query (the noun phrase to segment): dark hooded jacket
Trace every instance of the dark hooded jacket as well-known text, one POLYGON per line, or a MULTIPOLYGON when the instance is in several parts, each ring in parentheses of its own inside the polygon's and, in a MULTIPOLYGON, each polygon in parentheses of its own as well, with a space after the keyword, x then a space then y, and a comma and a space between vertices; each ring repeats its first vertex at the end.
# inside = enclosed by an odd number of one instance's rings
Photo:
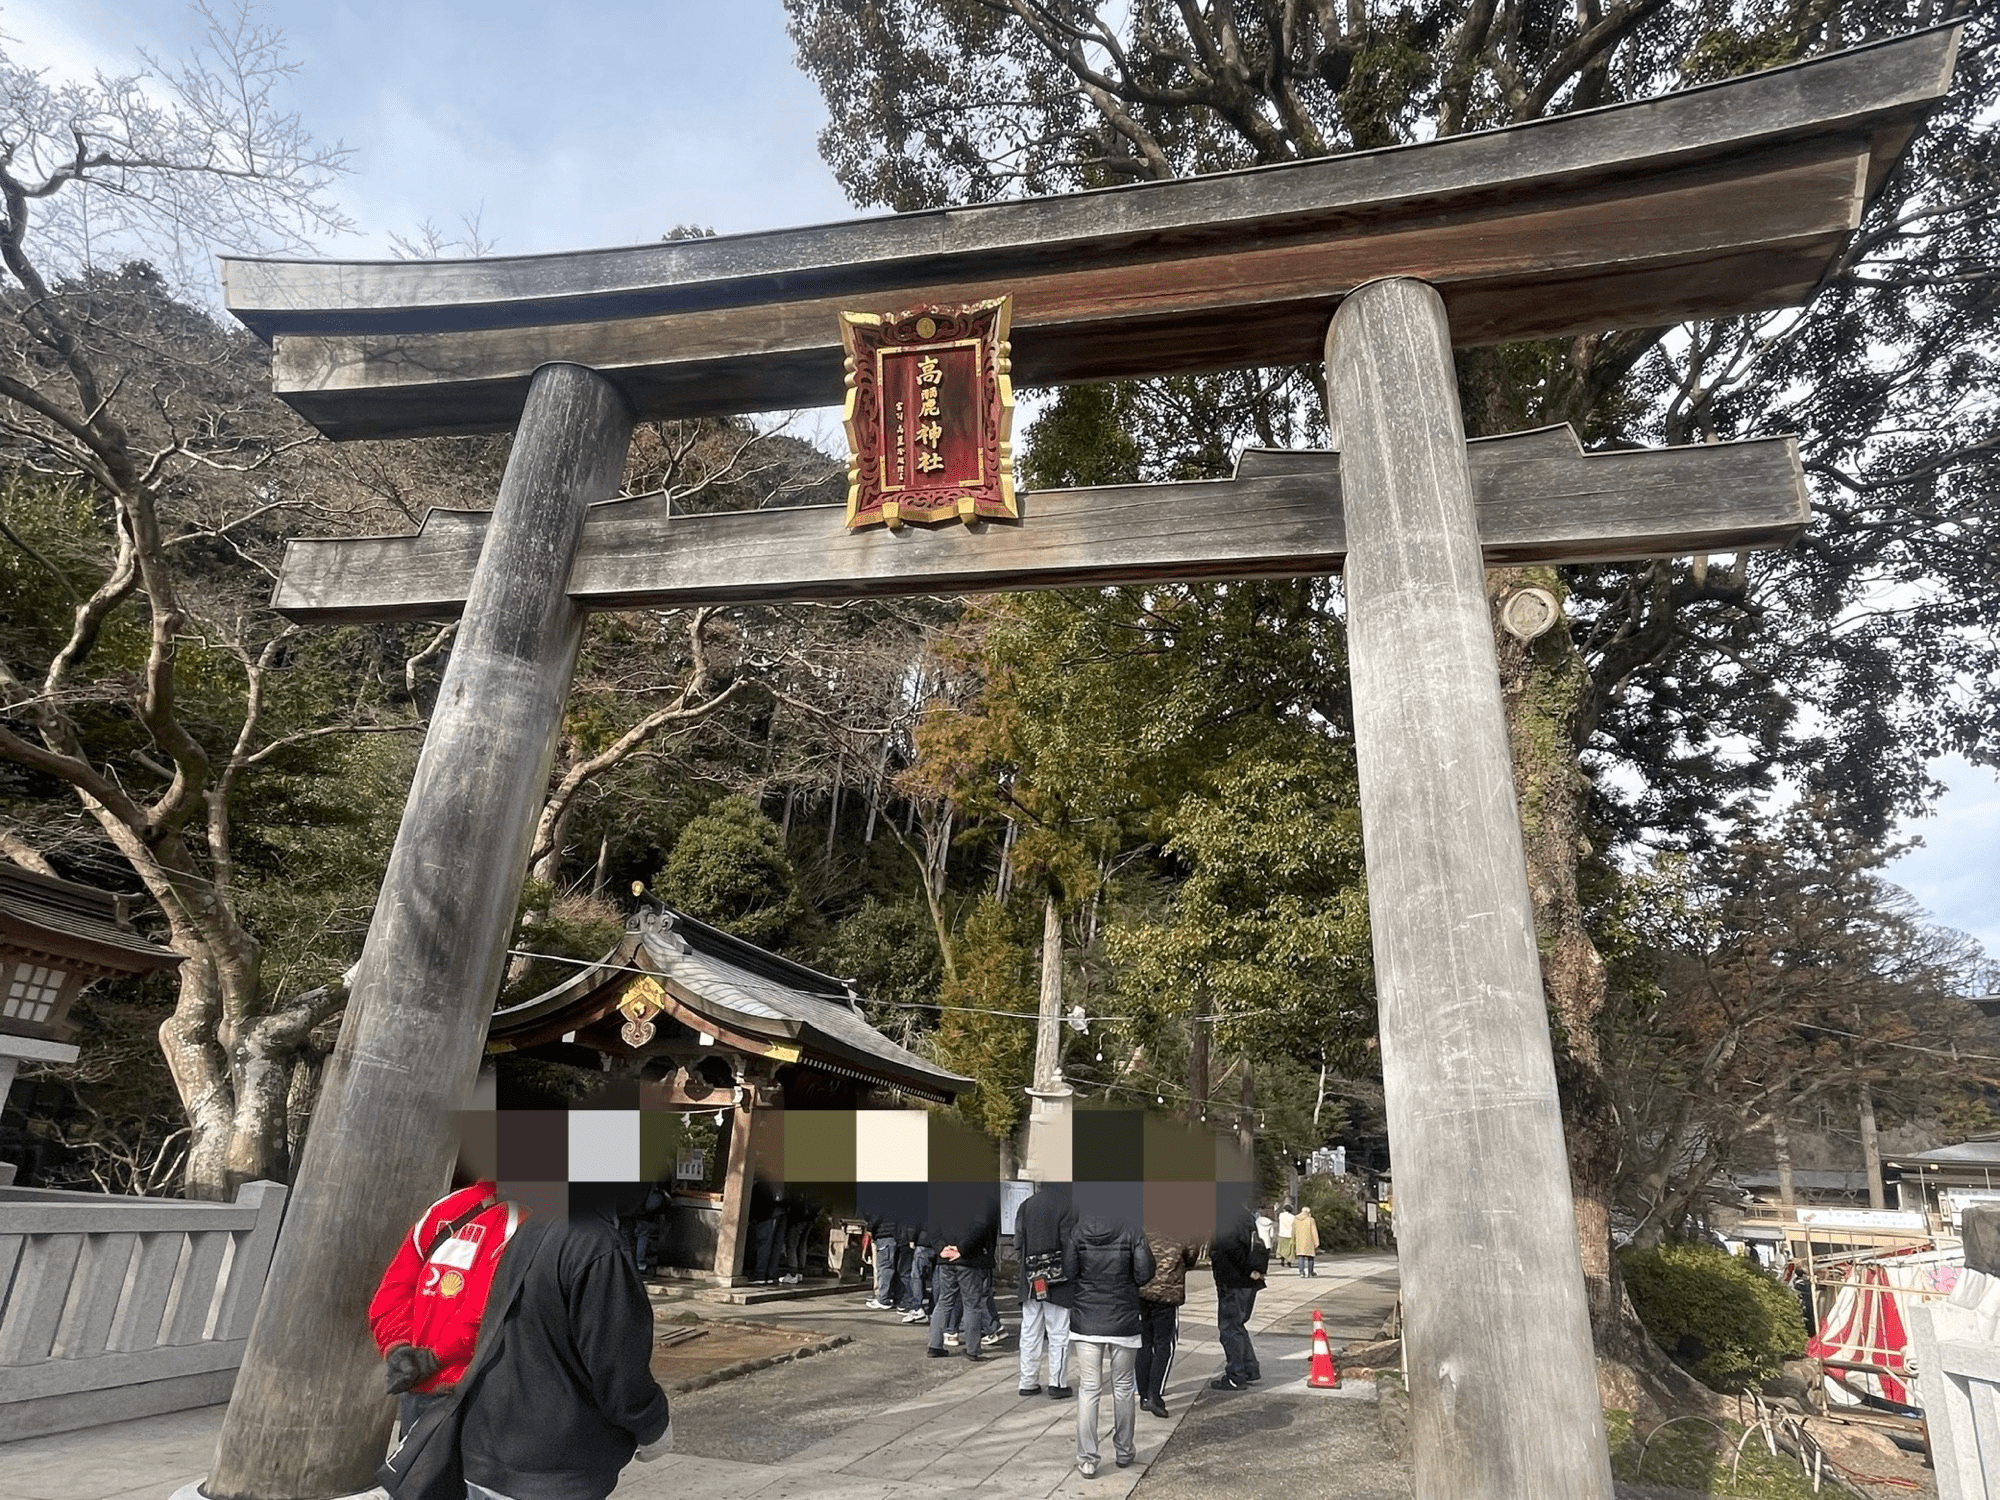
POLYGON ((517 1234, 504 1259, 487 1312, 505 1311, 495 1335, 501 1342, 465 1403, 461 1445, 466 1479, 517 1500, 605 1500, 638 1446, 658 1440, 668 1427, 667 1399, 650 1372, 653 1337, 652 1307, 616 1229, 617 1201, 606 1194, 601 1202, 573 1195, 570 1221, 530 1220, 517 1234))
POLYGON ((1077 1223, 1065 1248, 1065 1271, 1072 1290, 1071 1333, 1075 1335, 1136 1338, 1141 1334, 1140 1288, 1154 1277, 1154 1259, 1143 1237, 1132 1229, 1098 1217, 1086 1217, 1077 1223))
MULTIPOLYGON (((1020 1263, 1018 1294, 1024 1303, 1033 1298, 1027 1268, 1032 1257, 1044 1254, 1061 1257, 1074 1229, 1075 1217, 1067 1183, 1039 1185, 1034 1193, 1021 1203, 1017 1211, 1014 1244, 1020 1263)), ((1046 1301, 1061 1306, 1073 1306, 1073 1284, 1065 1280, 1051 1283, 1046 1301)))
POLYGON ((1219 1289, 1262 1288, 1263 1280, 1252 1280, 1252 1272, 1263 1274, 1268 1268, 1270 1252, 1264 1245, 1251 1216, 1245 1213, 1218 1237, 1211 1247, 1210 1256, 1215 1286, 1219 1289))

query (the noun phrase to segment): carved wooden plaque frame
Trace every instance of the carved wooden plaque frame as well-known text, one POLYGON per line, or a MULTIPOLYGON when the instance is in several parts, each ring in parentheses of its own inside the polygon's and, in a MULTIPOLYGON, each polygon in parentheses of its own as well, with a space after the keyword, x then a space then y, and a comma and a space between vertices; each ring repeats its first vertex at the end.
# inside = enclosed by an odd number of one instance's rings
POLYGON ((894 314, 841 313, 847 388, 844 419, 850 449, 847 527, 1018 518, 1010 438, 1014 402, 1009 374, 1011 299, 1006 297, 974 304, 916 307, 894 314))

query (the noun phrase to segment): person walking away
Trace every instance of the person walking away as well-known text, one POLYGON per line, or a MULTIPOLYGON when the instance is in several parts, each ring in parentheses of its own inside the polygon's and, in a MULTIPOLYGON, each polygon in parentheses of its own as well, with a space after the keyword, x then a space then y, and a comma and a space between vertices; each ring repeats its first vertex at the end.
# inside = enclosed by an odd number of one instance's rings
POLYGON ((1276 1234, 1275 1220, 1270 1212, 1260 1208, 1257 1212, 1255 1220, 1256 1231, 1267 1252, 1275 1248, 1276 1234))
POLYGON ((1214 1389, 1241 1390, 1261 1379, 1261 1371, 1247 1327, 1257 1293, 1263 1285, 1270 1256, 1248 1211, 1244 1213, 1211 1245, 1210 1258, 1218 1299, 1218 1329, 1225 1359, 1225 1371, 1210 1382, 1214 1389))
POLYGON ((1287 1204, 1280 1207, 1276 1222, 1276 1234, 1275 1257, 1281 1265, 1290 1265, 1295 1254, 1294 1228, 1296 1216, 1291 1206, 1287 1204))
POLYGON ((967 1357, 976 1361, 985 1357, 980 1353, 998 1234, 997 1183, 993 1192, 974 1184, 975 1193, 946 1209, 935 1275, 937 1290, 928 1343, 930 1357, 946 1357, 945 1334, 955 1321, 967 1357))
POLYGON ((462 1158, 455 1190, 426 1209, 400 1243, 368 1308, 370 1328, 387 1364, 387 1392, 398 1397, 398 1430, 407 1434, 425 1410, 452 1393, 474 1353, 483 1313, 500 1259, 521 1223, 520 1208, 499 1198, 495 1181, 462 1158))
POLYGON ((1316 1277, 1316 1256, 1320 1241, 1316 1222, 1309 1207, 1302 1206, 1297 1216, 1294 1232, 1297 1261, 1300 1276, 1316 1277))
POLYGON ((1140 1289, 1141 1313, 1141 1344, 1135 1364, 1139 1404, 1156 1418, 1169 1416, 1163 1398, 1164 1385, 1170 1376, 1177 1348, 1177 1311, 1185 1301, 1186 1270, 1196 1257, 1195 1249, 1174 1236, 1149 1232, 1144 1236, 1155 1265, 1153 1277, 1140 1289))
POLYGON ((1086 1478, 1095 1477, 1099 1464, 1098 1424, 1107 1359, 1110 1367, 1113 1402, 1113 1443, 1116 1466, 1126 1468, 1135 1461, 1136 1393, 1136 1358, 1141 1344, 1142 1304, 1139 1290, 1155 1276, 1154 1259, 1145 1239, 1134 1230, 1093 1215, 1076 1222, 1064 1252, 1064 1273, 1075 1286, 1070 1328, 1079 1376, 1077 1467, 1086 1478))
POLYGON ((1016 1211, 1015 1244, 1020 1263, 1019 1290, 1021 1321, 1019 1356, 1019 1392, 1024 1398, 1041 1394, 1040 1366, 1046 1348, 1047 1387, 1052 1400, 1068 1399, 1072 1393, 1066 1383, 1071 1310, 1074 1288, 1065 1271, 1065 1247, 1076 1225, 1069 1184, 1041 1182, 1016 1211))
POLYGON ((465 1403, 460 1441, 468 1500, 605 1500, 616 1486, 620 1472, 633 1458, 650 1462, 672 1449, 668 1399, 651 1374, 654 1312, 616 1230, 616 1216, 635 1190, 620 1184, 572 1184, 569 1220, 531 1220, 510 1257, 519 1256, 518 1290, 507 1303, 493 1302, 503 1321, 490 1334, 499 1342, 465 1403))
POLYGON ((867 1220, 874 1265, 875 1293, 864 1305, 871 1310, 890 1310, 896 1307, 894 1295, 896 1274, 905 1231, 896 1220, 886 1215, 876 1215, 867 1220))

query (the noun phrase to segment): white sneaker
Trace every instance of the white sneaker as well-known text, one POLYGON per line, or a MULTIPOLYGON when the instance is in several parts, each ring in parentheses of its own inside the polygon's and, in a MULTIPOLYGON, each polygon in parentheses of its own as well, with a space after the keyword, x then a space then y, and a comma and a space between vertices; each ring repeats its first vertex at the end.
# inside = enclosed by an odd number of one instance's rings
POLYGON ((892 1304, 885 1303, 875 1299, 871 1298, 864 1303, 864 1307, 870 1310, 893 1310, 892 1304))
POLYGON ((962 1342, 961 1336, 957 1333, 947 1332, 944 1336, 944 1343, 950 1347, 957 1347, 961 1346, 962 1342))
POLYGON ((928 1323, 929 1316, 918 1310, 910 1310, 901 1314, 901 1321, 907 1324, 928 1323))

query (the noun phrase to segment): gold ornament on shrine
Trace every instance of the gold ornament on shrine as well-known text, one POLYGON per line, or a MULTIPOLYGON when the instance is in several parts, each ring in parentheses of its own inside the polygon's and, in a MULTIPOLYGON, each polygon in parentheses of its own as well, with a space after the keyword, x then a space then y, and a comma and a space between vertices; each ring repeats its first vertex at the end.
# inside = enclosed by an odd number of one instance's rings
POLYGON ((847 527, 1018 518, 1010 437, 1014 401, 1009 373, 1011 297, 972 304, 916 307, 895 314, 840 313, 847 386, 844 420, 850 449, 847 527))
POLYGON ((649 977, 642 977, 628 985, 617 1002, 616 1009, 628 1018, 619 1032, 622 1040, 635 1050, 651 1041, 656 1029, 652 1018, 666 1009, 667 994, 657 981, 649 977))

